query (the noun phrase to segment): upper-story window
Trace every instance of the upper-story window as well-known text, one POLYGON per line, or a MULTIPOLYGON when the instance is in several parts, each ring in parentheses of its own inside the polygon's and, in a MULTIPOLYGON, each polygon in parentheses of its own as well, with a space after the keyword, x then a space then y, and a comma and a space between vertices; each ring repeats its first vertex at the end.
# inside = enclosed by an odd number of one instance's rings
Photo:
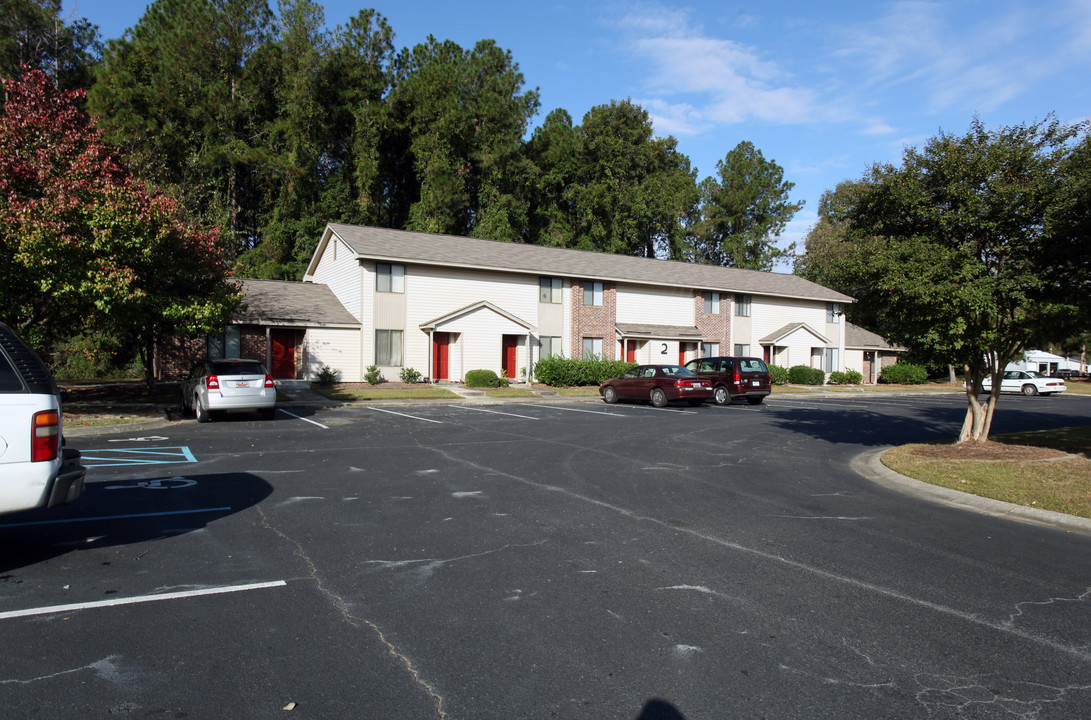
POLYGON ((599 281, 594 282, 584 282, 584 297, 583 304, 587 306, 603 306, 603 283, 599 281))
POLYGON ((703 293, 704 299, 704 312, 707 314, 719 314, 720 310, 720 292, 709 292, 707 291, 703 293))
POLYGON ((839 304, 830 302, 826 304, 826 323, 839 323, 839 304))
POLYGON ((749 317, 751 314, 751 296, 746 294, 735 294, 735 316, 742 317, 749 317))
POLYGON ((558 304, 562 302, 562 279, 555 277, 540 277, 540 303, 547 303, 558 304))
POLYGON ((376 263, 376 291, 381 292, 404 293, 405 271, 404 265, 384 263, 376 263))

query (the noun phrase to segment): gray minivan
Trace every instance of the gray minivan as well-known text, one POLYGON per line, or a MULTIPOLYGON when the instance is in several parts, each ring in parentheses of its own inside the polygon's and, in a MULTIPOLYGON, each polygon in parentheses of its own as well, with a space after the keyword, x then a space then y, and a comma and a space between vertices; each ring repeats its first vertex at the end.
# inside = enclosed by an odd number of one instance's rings
POLYGON ((718 405, 727 405, 732 399, 744 397, 750 405, 760 404, 771 391, 771 374, 765 362, 759 358, 749 357, 706 357, 687 362, 685 367, 702 376, 709 378, 713 385, 713 398, 718 405))

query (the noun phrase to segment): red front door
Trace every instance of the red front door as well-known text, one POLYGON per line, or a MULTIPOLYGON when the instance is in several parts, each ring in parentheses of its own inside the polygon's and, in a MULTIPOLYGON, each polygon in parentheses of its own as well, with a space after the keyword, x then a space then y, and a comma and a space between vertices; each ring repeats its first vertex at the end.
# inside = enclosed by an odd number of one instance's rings
POLYGON ((512 379, 516 378, 517 353, 520 337, 512 335, 504 335, 502 338, 502 370, 507 378, 512 379))
POLYGON ((432 377, 433 381, 448 379, 449 334, 445 332, 437 332, 433 334, 433 362, 432 377))
POLYGON ((635 363, 635 340, 626 340, 626 362, 631 363, 635 363))
POLYGON ((294 358, 295 340, 295 330, 272 329, 270 334, 271 348, 271 365, 270 372, 274 379, 295 379, 295 362, 294 358))

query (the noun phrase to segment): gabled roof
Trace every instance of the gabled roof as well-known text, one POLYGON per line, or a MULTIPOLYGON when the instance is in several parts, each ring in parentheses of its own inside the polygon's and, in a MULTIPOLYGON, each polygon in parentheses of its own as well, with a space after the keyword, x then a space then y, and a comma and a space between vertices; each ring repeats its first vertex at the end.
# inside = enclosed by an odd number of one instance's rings
POLYGON ((445 235, 341 224, 328 224, 303 279, 312 279, 319 259, 333 236, 340 238, 360 259, 387 262, 481 269, 503 272, 552 276, 741 293, 841 303, 853 302, 853 298, 794 275, 586 251, 445 235))
POLYGON ((329 287, 321 284, 270 280, 240 279, 244 295, 241 306, 232 316, 231 323, 268 326, 317 327, 345 327, 360 328, 360 323, 340 302, 329 287))
POLYGON ((830 341, 811 327, 806 322, 799 322, 789 324, 760 339, 759 344, 764 345, 769 344, 773 345, 799 330, 803 330, 811 334, 822 343, 828 345, 830 341))
POLYGON ((855 325, 851 323, 846 322, 846 340, 845 347, 851 349, 876 350, 905 351, 905 348, 892 346, 883 338, 877 334, 855 325))
POLYGON ((695 326, 674 326, 645 324, 623 323, 615 323, 617 336, 621 338, 656 339, 673 339, 699 341, 703 339, 703 333, 695 326))
POLYGON ((423 330, 431 330, 443 324, 481 309, 487 309, 530 331, 537 331, 534 326, 488 301, 482 300, 461 308, 429 321, 421 323, 419 327, 423 330))

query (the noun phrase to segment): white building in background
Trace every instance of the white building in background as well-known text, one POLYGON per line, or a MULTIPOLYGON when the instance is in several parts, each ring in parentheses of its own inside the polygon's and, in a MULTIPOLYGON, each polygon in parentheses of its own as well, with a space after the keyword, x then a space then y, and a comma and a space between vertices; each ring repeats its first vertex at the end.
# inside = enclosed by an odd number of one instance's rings
MULTIPOLYGON (((356 324, 328 323, 314 328, 300 321, 296 376, 311 379, 323 365, 339 371, 343 381, 361 381, 370 365, 376 365, 387 380, 397 380, 402 368, 412 368, 433 381, 460 381, 470 369, 489 369, 514 380, 526 378, 539 358, 553 354, 579 358, 592 356, 643 363, 681 364, 697 357, 720 355, 763 356, 770 364, 819 366, 826 371, 856 369, 870 381, 898 352, 877 336, 845 323, 842 310, 853 298, 793 275, 469 238, 331 223, 326 228, 304 276, 304 283, 324 284, 356 324)), ((278 288, 252 279, 246 284, 269 294, 278 288)), ((294 316, 305 316, 306 308, 296 308, 294 316)))

